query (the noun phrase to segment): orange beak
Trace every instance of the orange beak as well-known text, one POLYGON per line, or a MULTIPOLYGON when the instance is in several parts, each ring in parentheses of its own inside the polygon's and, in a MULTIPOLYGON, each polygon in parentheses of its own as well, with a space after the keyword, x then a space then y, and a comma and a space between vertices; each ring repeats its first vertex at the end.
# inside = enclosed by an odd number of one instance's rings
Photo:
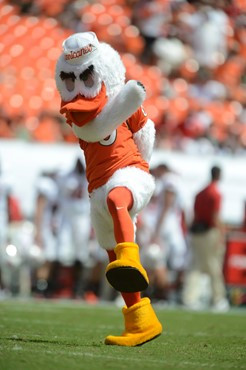
POLYGON ((79 95, 69 102, 61 101, 61 106, 60 113, 65 114, 67 121, 71 126, 73 123, 80 127, 84 126, 85 124, 89 122, 93 119, 101 112, 107 101, 106 90, 105 86, 106 85, 102 84, 102 88, 97 96, 93 98, 87 98, 81 95, 79 95))

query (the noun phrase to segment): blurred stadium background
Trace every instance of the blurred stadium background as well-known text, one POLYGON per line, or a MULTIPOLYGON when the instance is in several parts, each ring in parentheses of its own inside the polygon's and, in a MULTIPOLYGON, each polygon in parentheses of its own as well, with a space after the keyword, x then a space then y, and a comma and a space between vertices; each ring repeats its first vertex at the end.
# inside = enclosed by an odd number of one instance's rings
MULTIPOLYGON (((127 70, 127 79, 138 79, 145 85, 147 92, 145 109, 156 125, 157 135, 156 146, 152 161, 152 168, 161 163, 167 163, 181 178, 185 213, 188 227, 192 216, 192 208, 195 194, 208 180, 210 167, 215 163, 222 167, 223 175, 221 186, 223 197, 222 219, 227 229, 227 252, 225 263, 225 278, 231 304, 245 305, 246 271, 246 170, 246 4, 244 0, 103 0, 99 2, 79 0, 14 0, 10 1, 0 0, 0 147, 1 181, 8 189, 4 204, 4 192, 0 193, 1 216, 8 220, 2 223, 2 272, 1 290, 3 296, 15 294, 36 295, 36 269, 42 266, 43 257, 33 246, 38 179, 41 173, 71 170, 78 155, 83 160, 72 132, 59 113, 60 100, 55 86, 54 73, 55 64, 60 53, 63 40, 74 32, 95 31, 100 41, 109 42, 120 53, 127 70), (230 255, 236 256, 236 260, 230 266, 230 255), (22 251, 18 251, 18 242, 22 247, 22 251)), ((69 287, 72 271, 69 264, 63 263, 59 277, 60 283, 69 287)), ((57 296, 70 297, 65 291, 57 296)), ((88 269, 96 265, 89 261, 88 269)))

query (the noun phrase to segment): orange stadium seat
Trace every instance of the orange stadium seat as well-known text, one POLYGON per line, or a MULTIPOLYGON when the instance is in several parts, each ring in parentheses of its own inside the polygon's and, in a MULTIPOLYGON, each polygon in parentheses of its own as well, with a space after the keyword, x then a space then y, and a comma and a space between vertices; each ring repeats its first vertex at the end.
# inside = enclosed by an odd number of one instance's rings
POLYGON ((234 86, 239 84, 240 80, 241 77, 246 66, 246 60, 240 56, 236 56, 231 58, 226 61, 223 65, 219 67, 215 73, 215 77, 216 76, 218 80, 222 81, 225 85, 234 86))
POLYGON ((234 0, 234 3, 237 8, 244 12, 246 12, 246 4, 245 0, 234 0))
POLYGON ((54 111, 58 111, 60 101, 55 87, 54 76, 55 63, 60 53, 60 50, 63 39, 69 35, 70 31, 61 29, 55 19, 44 17, 39 18, 31 16, 18 16, 16 7, 8 5, 2 5, 0 9, 1 20, 6 27, 1 28, 0 32, 1 36, 0 48, 2 53, 0 65, 3 76, 3 84, 0 99, 4 106, 8 114, 13 115, 23 110, 28 116, 35 117, 44 109, 48 109, 54 111))
POLYGON ((82 21, 88 29, 97 33, 101 40, 109 43, 120 51, 127 51, 132 53, 138 55, 143 51, 144 42, 136 26, 130 24, 130 19, 132 12, 131 8, 122 1, 111 1, 103 1, 99 3, 91 4, 82 9, 82 21))
MULTIPOLYGON (((246 140, 246 134, 244 126, 238 113, 246 101, 246 93, 242 80, 246 65, 246 45, 244 41, 246 32, 245 27, 234 27, 235 18, 231 17, 229 27, 232 31, 228 33, 228 47, 233 50, 234 55, 227 58, 224 63, 215 70, 211 70, 211 79, 219 80, 224 84, 228 92, 227 102, 215 101, 206 103, 200 99, 189 96, 189 85, 194 82, 199 70, 199 63, 190 55, 168 80, 159 67, 152 65, 145 65, 139 61, 145 47, 145 41, 136 25, 132 23, 134 7, 124 0, 103 0, 99 2, 85 1, 77 11, 78 19, 78 29, 96 31, 100 40, 109 43, 119 51, 126 69, 126 78, 139 80, 146 86, 147 96, 144 106, 149 115, 159 127, 163 124, 165 115, 171 116, 172 125, 179 130, 191 112, 202 109, 211 114, 214 122, 209 133, 219 142, 226 140, 232 129, 236 131, 244 144, 246 140), (165 96, 166 86, 172 94, 165 96)), ((60 22, 59 16, 67 4, 73 4, 71 0, 58 0, 54 2, 47 0, 37 0, 36 4, 40 11, 39 15, 21 14, 18 5, 13 5, 6 0, 0 2, 0 50, 1 54, 0 63, 1 83, 0 102, 9 117, 22 113, 26 115, 26 125, 30 130, 32 139, 49 142, 62 139, 73 143, 75 139, 70 130, 62 132, 53 119, 49 118, 39 122, 41 112, 46 111, 59 113, 60 99, 55 85, 54 74, 56 61, 60 53, 63 40, 75 30, 66 28, 60 22), (47 129, 49 134, 44 134, 47 129)), ((5 122, 1 121, 0 137, 12 137, 14 130, 5 122)), ((233 0, 237 15, 246 10, 246 0, 233 0)), ((161 10, 170 5, 170 1, 155 0, 161 10)), ((192 4, 186 4, 187 13, 192 12, 192 4)), ((144 7, 142 17, 149 17, 144 7)), ((176 15, 174 11, 174 22, 176 15)))

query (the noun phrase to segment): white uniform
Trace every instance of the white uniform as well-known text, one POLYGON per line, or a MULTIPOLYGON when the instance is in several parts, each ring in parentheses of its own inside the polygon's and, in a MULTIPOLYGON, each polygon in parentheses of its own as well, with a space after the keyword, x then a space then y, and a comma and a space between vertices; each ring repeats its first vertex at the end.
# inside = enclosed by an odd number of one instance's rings
POLYGON ((172 191, 175 195, 175 200, 173 205, 168 210, 163 222, 160 234, 160 237, 163 242, 166 253, 166 259, 172 269, 177 270, 181 270, 184 268, 186 252, 186 244, 182 227, 182 201, 180 191, 180 181, 178 176, 174 174, 167 174, 162 177, 161 182, 161 187, 159 195, 159 204, 158 217, 161 210, 161 207, 164 201, 164 196, 165 191, 172 191))
POLYGON ((143 260, 146 267, 151 265, 151 268, 167 265, 173 270, 183 270, 185 263, 185 259, 187 250, 186 243, 182 228, 182 219, 181 221, 182 213, 182 204, 180 192, 180 181, 178 176, 172 173, 166 174, 156 181, 156 191, 152 201, 142 215, 144 224, 147 225, 147 232, 151 235, 159 239, 159 249, 157 244, 151 245, 147 244, 143 251, 143 260), (175 195, 175 200, 172 206, 168 209, 161 226, 159 235, 156 235, 156 226, 164 205, 164 195, 166 190, 173 192, 175 195))
POLYGON ((8 195, 10 191, 10 186, 7 181, 1 175, 0 180, 0 246, 1 248, 5 245, 7 241, 8 225, 8 195))
POLYGON ((58 257, 61 263, 72 264, 77 260, 84 263, 88 260, 88 248, 91 228, 90 223, 89 206, 89 202, 87 190, 87 182, 85 176, 75 171, 72 171, 68 173, 61 174, 58 179, 59 193, 59 217, 57 234, 58 246, 58 257))
POLYGON ((46 200, 42 216, 41 225, 40 224, 41 229, 40 231, 42 239, 42 246, 46 260, 51 261, 55 261, 57 257, 57 246, 56 237, 54 233, 54 207, 57 203, 58 197, 58 190, 57 185, 55 180, 48 176, 41 176, 38 181, 36 188, 37 196, 42 196, 46 200))

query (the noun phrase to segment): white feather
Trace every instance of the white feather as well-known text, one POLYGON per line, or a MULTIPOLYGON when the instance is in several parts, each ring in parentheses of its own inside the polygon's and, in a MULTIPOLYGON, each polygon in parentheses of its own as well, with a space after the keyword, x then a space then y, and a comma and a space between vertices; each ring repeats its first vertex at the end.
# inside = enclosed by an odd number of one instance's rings
POLYGON ((138 148, 138 149, 142 156, 145 161, 149 162, 152 154, 155 140, 155 129, 153 121, 149 118, 144 126, 144 127, 133 135, 133 138, 138 148))

